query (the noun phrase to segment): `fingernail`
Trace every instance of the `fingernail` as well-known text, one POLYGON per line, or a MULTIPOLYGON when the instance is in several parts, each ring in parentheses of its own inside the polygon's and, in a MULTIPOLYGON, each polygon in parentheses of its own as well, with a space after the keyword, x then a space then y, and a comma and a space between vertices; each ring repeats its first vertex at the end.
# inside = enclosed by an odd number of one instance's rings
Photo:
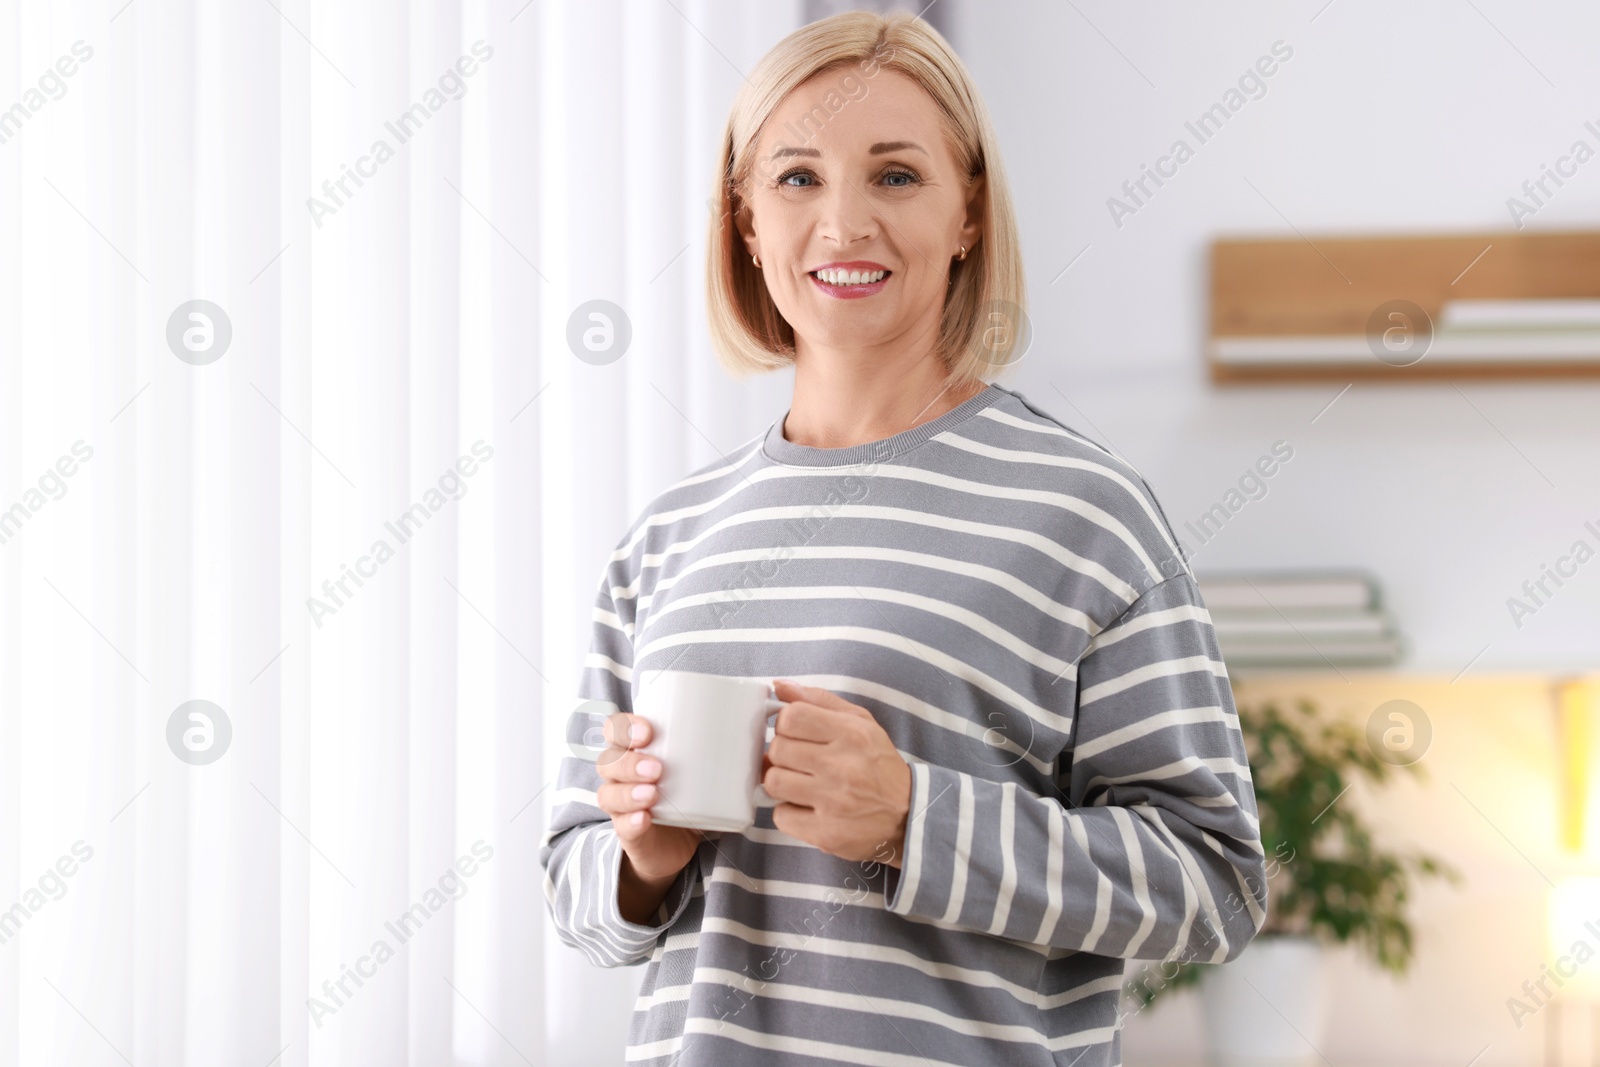
POLYGON ((640 761, 637 767, 639 773, 648 776, 655 776, 661 768, 659 762, 653 759, 645 759, 640 761))
POLYGON ((643 812, 636 812, 631 817, 632 824, 636 826, 640 826, 643 824, 644 814, 643 812))
POLYGON ((633 742, 644 742, 646 734, 646 727, 641 723, 635 723, 630 726, 630 737, 633 742))
POLYGON ((654 787, 648 784, 638 784, 632 790, 632 797, 635 799, 644 799, 648 797, 652 794, 654 787))

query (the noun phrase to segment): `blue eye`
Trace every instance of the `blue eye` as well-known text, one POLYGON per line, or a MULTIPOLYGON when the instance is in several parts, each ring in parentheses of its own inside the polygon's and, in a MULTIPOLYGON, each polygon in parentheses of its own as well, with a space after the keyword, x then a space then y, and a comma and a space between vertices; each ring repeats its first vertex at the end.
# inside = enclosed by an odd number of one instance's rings
MULTIPOLYGON (((797 168, 781 174, 773 184, 778 187, 805 188, 813 184, 814 175, 807 169, 797 168), (805 184, 791 184, 790 178, 807 178, 805 184)), ((920 177, 912 170, 896 168, 885 172, 883 177, 890 188, 907 188, 921 181, 920 177), (892 178, 904 178, 904 182, 888 182, 892 178)))

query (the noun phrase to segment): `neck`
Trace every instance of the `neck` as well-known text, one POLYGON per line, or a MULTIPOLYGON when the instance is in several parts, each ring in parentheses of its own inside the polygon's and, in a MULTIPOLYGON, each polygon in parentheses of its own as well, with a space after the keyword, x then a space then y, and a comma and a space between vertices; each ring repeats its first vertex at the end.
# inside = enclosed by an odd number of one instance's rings
POLYGON ((945 414, 987 388, 985 382, 977 381, 958 386, 953 383, 942 361, 932 352, 909 358, 880 358, 860 351, 845 353, 797 347, 793 398, 782 428, 783 437, 794 443, 819 448, 842 448, 884 439, 945 414))

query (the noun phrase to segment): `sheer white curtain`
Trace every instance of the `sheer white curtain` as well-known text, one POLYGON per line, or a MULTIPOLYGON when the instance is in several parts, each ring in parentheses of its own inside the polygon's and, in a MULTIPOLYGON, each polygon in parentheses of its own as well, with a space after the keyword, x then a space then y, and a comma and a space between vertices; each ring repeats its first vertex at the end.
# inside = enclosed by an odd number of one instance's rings
POLYGON ((0 2, 0 1064, 478 1064, 618 1062, 638 970, 597 971, 549 934, 536 852, 603 560, 635 513, 668 482, 755 434, 785 406, 788 376, 735 384, 716 366, 702 329, 703 224, 716 139, 741 73, 803 17, 801 5, 671 0, 312 4, 309 0, 0 2), (632 338, 620 359, 577 358, 568 341, 572 312, 593 299, 623 308, 632 338))

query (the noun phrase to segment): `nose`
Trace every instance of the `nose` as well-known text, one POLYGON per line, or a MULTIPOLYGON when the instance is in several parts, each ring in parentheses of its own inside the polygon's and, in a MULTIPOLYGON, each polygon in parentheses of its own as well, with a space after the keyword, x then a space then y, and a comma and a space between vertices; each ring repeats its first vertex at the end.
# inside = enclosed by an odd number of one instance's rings
POLYGON ((826 241, 830 241, 845 249, 855 242, 872 237, 877 231, 877 223, 873 206, 866 196, 846 182, 836 182, 819 200, 818 234, 826 241))

